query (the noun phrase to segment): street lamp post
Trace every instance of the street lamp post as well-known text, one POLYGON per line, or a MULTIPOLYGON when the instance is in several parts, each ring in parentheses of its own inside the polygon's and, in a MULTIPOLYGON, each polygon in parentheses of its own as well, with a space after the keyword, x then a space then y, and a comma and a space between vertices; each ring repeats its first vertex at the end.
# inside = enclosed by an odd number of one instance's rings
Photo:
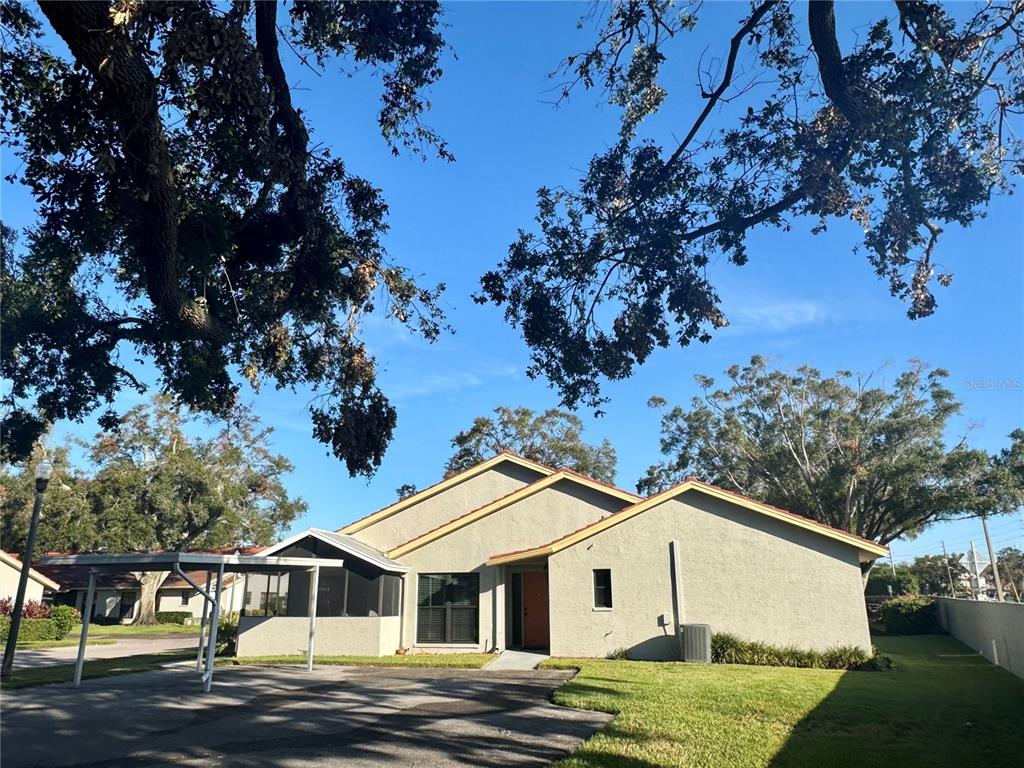
POLYGON ((42 499, 54 467, 48 460, 43 460, 37 465, 35 473, 35 499, 25 551, 22 558, 20 576, 5 649, 0 676, 7 677, 11 672, 20 625, 38 525, 41 511, 42 499))

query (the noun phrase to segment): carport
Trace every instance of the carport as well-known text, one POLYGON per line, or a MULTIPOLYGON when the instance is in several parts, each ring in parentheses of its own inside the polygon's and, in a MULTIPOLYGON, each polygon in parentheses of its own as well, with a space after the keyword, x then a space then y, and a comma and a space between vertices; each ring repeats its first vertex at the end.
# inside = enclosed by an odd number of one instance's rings
POLYGON ((44 565, 74 565, 90 567, 82 629, 74 673, 74 687, 80 686, 94 599, 96 574, 106 570, 138 572, 170 571, 181 577, 205 599, 201 618, 196 668, 200 671, 204 692, 211 691, 220 611, 221 592, 225 573, 276 573, 307 570, 311 575, 311 587, 309 591, 309 626, 307 650, 307 669, 312 671, 319 576, 320 568, 342 568, 344 560, 326 558, 178 552, 151 553, 83 554, 44 557, 39 561, 44 565), (199 586, 185 571, 207 571, 206 588, 199 586), (216 589, 209 591, 210 575, 217 573, 216 589))

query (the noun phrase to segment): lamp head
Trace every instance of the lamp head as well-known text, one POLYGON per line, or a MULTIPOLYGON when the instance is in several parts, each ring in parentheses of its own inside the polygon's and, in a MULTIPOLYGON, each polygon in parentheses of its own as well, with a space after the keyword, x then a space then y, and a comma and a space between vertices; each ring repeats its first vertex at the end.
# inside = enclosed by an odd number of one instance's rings
POLYGON ((43 491, 48 483, 53 471, 53 464, 47 460, 43 460, 36 466, 35 473, 36 486, 38 491, 43 491))

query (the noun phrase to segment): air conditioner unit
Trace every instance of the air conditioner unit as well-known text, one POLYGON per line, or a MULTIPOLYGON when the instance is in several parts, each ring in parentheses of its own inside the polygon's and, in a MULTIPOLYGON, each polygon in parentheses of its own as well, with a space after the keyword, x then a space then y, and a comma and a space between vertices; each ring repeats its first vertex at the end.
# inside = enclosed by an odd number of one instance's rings
POLYGON ((711 625, 707 624, 681 624, 679 632, 679 638, 681 650, 681 657, 684 662, 699 663, 711 663, 711 638, 712 634, 711 625))

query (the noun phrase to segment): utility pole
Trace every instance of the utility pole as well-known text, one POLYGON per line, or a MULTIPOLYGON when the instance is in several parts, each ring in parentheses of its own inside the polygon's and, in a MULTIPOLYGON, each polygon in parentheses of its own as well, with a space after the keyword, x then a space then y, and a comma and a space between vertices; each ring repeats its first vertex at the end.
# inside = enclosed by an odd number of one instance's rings
POLYGON ((976 549, 973 540, 971 542, 971 554, 972 566, 974 577, 973 591, 975 600, 981 599, 981 576, 976 549))
POLYGON ((996 591, 997 600, 1002 603, 1004 599, 1002 586, 999 574, 997 562, 987 524, 987 515, 981 515, 981 520, 987 547, 996 591))
POLYGON ((953 581, 948 555, 945 546, 944 541, 941 541, 944 559, 946 567, 950 591, 950 596, 954 598, 956 597, 956 593, 953 581))
POLYGON ((894 582, 896 578, 896 571, 893 559, 891 548, 890 549, 889 554, 890 564, 893 578, 894 582))

